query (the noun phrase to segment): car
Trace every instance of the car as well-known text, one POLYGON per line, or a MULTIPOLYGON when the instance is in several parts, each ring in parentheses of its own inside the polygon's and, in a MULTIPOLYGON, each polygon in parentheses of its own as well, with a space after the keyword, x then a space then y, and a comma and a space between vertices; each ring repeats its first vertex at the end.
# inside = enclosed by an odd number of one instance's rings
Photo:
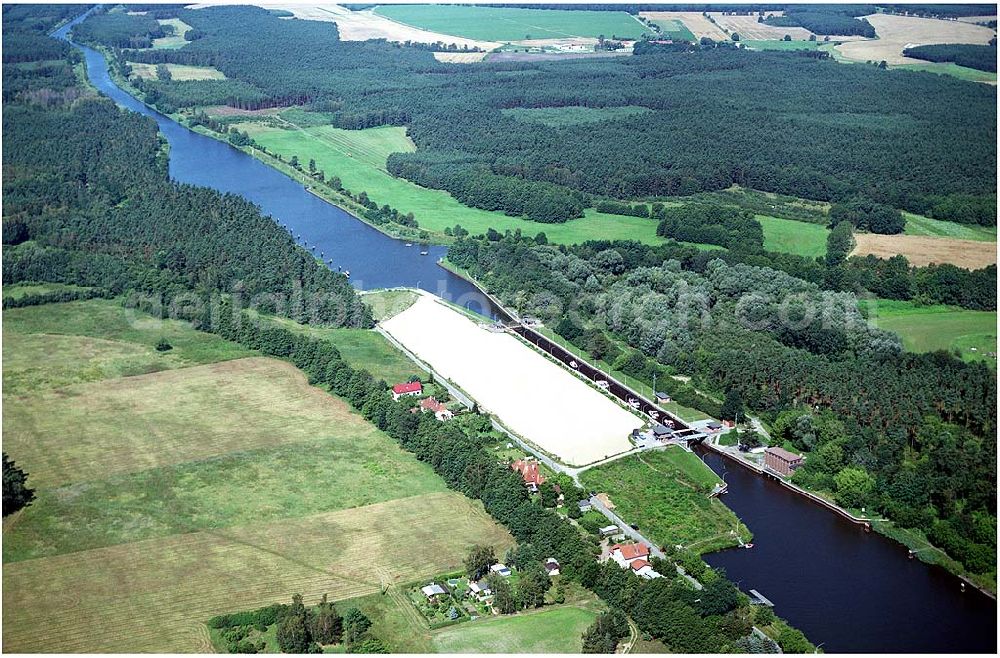
POLYGON ((633 523, 634 524, 630 524, 630 527, 634 530, 638 531, 639 530, 639 526, 638 525, 633 523))

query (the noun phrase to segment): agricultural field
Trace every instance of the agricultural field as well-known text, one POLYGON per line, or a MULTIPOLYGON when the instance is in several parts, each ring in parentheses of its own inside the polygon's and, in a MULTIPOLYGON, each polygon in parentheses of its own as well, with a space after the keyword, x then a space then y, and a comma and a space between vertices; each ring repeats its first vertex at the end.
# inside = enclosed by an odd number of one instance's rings
MULTIPOLYGON (((720 12, 709 12, 711 16, 724 31, 728 30, 727 35, 730 36, 734 33, 739 34, 741 41, 745 39, 752 40, 781 40, 786 34, 794 40, 807 41, 812 34, 809 30, 802 27, 778 27, 758 22, 756 14, 748 16, 741 16, 725 15, 720 12)), ((769 15, 783 13, 781 12, 768 12, 769 15)))
POLYGON ((862 255, 873 254, 881 258, 888 258, 897 254, 905 256, 912 265, 921 266, 933 263, 950 263, 963 268, 976 269, 997 263, 996 243, 972 239, 958 239, 921 235, 883 235, 863 233, 856 233, 855 238, 857 245, 851 255, 862 255))
POLYGON ((540 123, 548 126, 555 127, 593 123, 642 115, 653 111, 647 108, 639 106, 627 106, 607 108, 591 108, 579 106, 569 106, 565 107, 533 108, 516 108, 502 110, 503 114, 519 120, 540 123))
POLYGON ((169 36, 152 40, 152 47, 155 49, 177 49, 183 47, 188 43, 183 36, 192 28, 178 18, 170 18, 168 19, 158 19, 158 23, 162 25, 171 25, 174 29, 174 34, 169 36))
POLYGON ((479 620, 454 626, 432 635, 433 648, 438 652, 455 654, 484 653, 532 654, 537 653, 579 653, 582 648, 582 634, 598 615, 591 609, 567 605, 542 609, 510 616, 479 620))
MULTIPOLYGON (((214 80, 226 79, 224 74, 213 67, 181 65, 169 63, 164 65, 170 73, 171 79, 178 81, 214 80)), ((127 62, 131 68, 133 77, 152 80, 158 78, 158 65, 136 62, 127 62)))
POLYGON ((304 375, 283 361, 253 356, 244 349, 178 322, 160 322, 106 299, 12 309, 4 313, 4 447, 28 473, 38 499, 4 524, 3 643, 11 652, 211 652, 205 622, 210 616, 284 602, 300 591, 310 604, 326 593, 334 600, 377 594, 386 585, 458 569, 472 543, 492 543, 500 554, 513 543, 509 534, 493 522, 479 503, 447 490, 442 480, 338 399, 308 385, 304 375), (173 345, 166 353, 152 348, 163 337, 173 345), (151 374, 133 372, 122 364, 147 368, 151 374), (33 360, 21 353, 25 345, 33 346, 33 360), (102 347, 80 355, 81 345, 102 347))
POLYGON ((936 350, 947 350, 960 354, 962 359, 969 361, 981 360, 996 366, 996 358, 988 355, 997 351, 997 312, 977 311, 941 305, 920 306, 910 302, 880 299, 868 304, 869 321, 879 328, 899 334, 906 349, 913 352, 926 352, 936 350))
POLYGON ((649 29, 626 12, 571 10, 524 9, 504 7, 483 7, 448 5, 380 5, 373 10, 375 14, 403 24, 434 32, 473 39, 493 41, 520 41, 572 37, 597 38, 600 34, 610 38, 638 39, 644 34, 651 34, 649 29))
POLYGON ((754 216, 762 225, 765 240, 764 244, 765 250, 790 253, 811 258, 824 255, 826 251, 826 242, 829 231, 825 226, 817 224, 761 215, 754 216))
POLYGON ((696 41, 695 36, 689 28, 679 18, 656 18, 658 19, 648 18, 661 30, 660 37, 673 40, 696 41))
POLYGON ((934 219, 903 211, 903 215, 906 221, 904 231, 905 235, 945 237, 966 240, 971 240, 987 242, 996 242, 997 236, 997 227, 978 226, 934 219))
POLYGON ((341 178, 343 186, 355 193, 365 190, 374 202, 413 213, 421 228, 439 234, 445 229, 459 224, 474 234, 493 228, 500 231, 520 229, 530 235, 544 231, 550 242, 571 244, 600 239, 631 239, 654 245, 663 240, 656 236, 656 222, 643 218, 605 214, 587 208, 584 217, 561 224, 543 224, 463 205, 445 191, 421 187, 407 180, 394 177, 385 170, 385 159, 391 152, 409 152, 415 149, 402 127, 384 127, 352 131, 323 126, 299 127, 303 121, 301 115, 283 113, 287 121, 295 121, 287 129, 250 122, 236 124, 237 128, 245 131, 271 152, 281 154, 287 159, 296 154, 302 163, 314 158, 318 169, 341 178))
POLYGON ((809 50, 816 50, 820 48, 821 43, 816 41, 807 41, 799 40, 785 41, 781 39, 771 39, 767 40, 741 40, 742 44, 749 49, 758 50, 771 50, 786 51, 809 50))
POLYGON ((871 60, 877 62, 885 60, 889 65, 912 64, 927 64, 919 60, 902 56, 904 48, 912 46, 951 43, 985 44, 997 34, 992 29, 963 22, 887 14, 875 14, 864 17, 875 28, 878 39, 849 41, 836 46, 836 50, 844 59, 863 62, 871 60))
POLYGON ((568 464, 586 464, 630 450, 629 432, 642 425, 643 421, 567 370, 553 363, 509 334, 490 331, 441 303, 433 295, 427 294, 406 310, 382 324, 385 330, 444 377, 458 385, 479 403, 480 407, 494 414, 512 431, 568 464))
MULTIPOLYGON (((737 543, 731 534, 738 526, 738 519, 722 502, 707 495, 720 480, 696 455, 674 446, 661 451, 649 451, 586 470, 580 476, 583 486, 588 489, 607 493, 622 517, 635 522, 646 536, 661 545, 683 545, 699 552, 714 550, 737 543)), ((741 535, 746 539, 750 531, 740 525, 741 535)))
POLYGON ((679 21, 697 39, 707 37, 715 41, 727 40, 729 36, 719 27, 705 18, 700 11, 683 12, 679 11, 650 11, 646 12, 640 12, 640 16, 661 25, 668 22, 679 21))

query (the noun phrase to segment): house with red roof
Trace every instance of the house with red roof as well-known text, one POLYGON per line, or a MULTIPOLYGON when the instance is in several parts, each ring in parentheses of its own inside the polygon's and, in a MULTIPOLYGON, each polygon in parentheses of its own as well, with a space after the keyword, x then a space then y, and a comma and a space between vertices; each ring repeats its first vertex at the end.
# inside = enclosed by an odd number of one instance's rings
POLYGON ((538 462, 530 459, 519 459, 514 461, 511 465, 512 470, 520 472, 525 484, 530 491, 537 492, 539 487, 545 480, 544 476, 540 473, 538 462))
POLYGON ((421 382, 417 381, 397 384, 393 386, 392 391, 393 399, 398 400, 404 396, 416 396, 422 394, 423 390, 421 382))
POLYGON ((635 574, 641 577, 649 580, 662 577, 662 575, 655 571, 650 563, 643 559, 639 559, 632 562, 630 567, 635 574))
POLYGON ((421 400, 420 407, 423 410, 432 412, 438 420, 442 421, 447 420, 453 417, 453 413, 442 403, 432 396, 421 400))
POLYGON ((623 568, 629 568, 633 562, 638 560, 647 561, 649 554, 649 549, 645 544, 636 543, 632 544, 616 544, 610 547, 610 557, 623 568))

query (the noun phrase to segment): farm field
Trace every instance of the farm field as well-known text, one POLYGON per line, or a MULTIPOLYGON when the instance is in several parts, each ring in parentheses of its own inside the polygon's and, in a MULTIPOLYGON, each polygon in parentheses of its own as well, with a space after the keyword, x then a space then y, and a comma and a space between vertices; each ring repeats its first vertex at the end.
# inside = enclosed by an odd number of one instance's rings
POLYGON ((580 379, 523 344, 511 335, 488 331, 440 302, 432 295, 426 294, 412 306, 381 325, 385 330, 439 373, 459 386, 477 401, 481 408, 494 414, 511 430, 568 464, 587 464, 630 449, 629 432, 643 424, 641 420, 580 379))
POLYGON ((679 18, 660 18, 654 19, 650 18, 650 20, 660 28, 661 32, 660 37, 675 40, 684 40, 693 42, 697 40, 692 32, 679 18))
POLYGON ((817 50, 822 42, 797 40, 787 41, 780 39, 750 40, 740 40, 749 49, 766 50, 793 51, 796 50, 817 50))
MULTIPOLYGON (((781 40, 786 34, 794 40, 808 40, 812 33, 805 28, 796 26, 790 27, 777 27, 758 22, 756 14, 749 16, 741 16, 725 15, 720 12, 709 12, 711 16, 721 28, 729 31, 729 35, 736 32, 741 39, 758 40, 781 40)), ((769 15, 782 12, 768 12, 769 15)))
POLYGON ((445 629, 432 635, 433 646, 439 653, 509 653, 513 654, 554 653, 579 653, 582 648, 582 634, 598 615, 593 610, 567 605, 490 619, 478 620, 445 629))
POLYGON ((205 621, 212 616, 287 601, 294 592, 302 593, 307 604, 315 603, 324 592, 334 601, 379 592, 382 585, 459 569, 466 550, 474 543, 492 544, 500 554, 512 543, 510 536, 491 521, 479 504, 451 491, 295 519, 177 535, 171 537, 3 565, 4 650, 12 652, 211 652, 205 621))
POLYGON ((962 224, 930 218, 903 211, 903 215, 906 221, 904 235, 916 235, 946 237, 967 240, 972 240, 988 242, 996 242, 997 236, 997 227, 978 226, 962 224))
MULTIPOLYGON (((164 64, 167 68, 171 75, 171 79, 179 81, 210 80, 219 80, 226 79, 224 74, 213 67, 181 65, 182 64, 164 64)), ((134 77, 153 80, 158 78, 158 65, 135 62, 128 62, 134 77)))
POLYGON ((254 139, 272 152, 281 154, 287 159, 296 154, 301 162, 314 158, 318 169, 340 177, 344 187, 356 193, 365 190, 375 202, 413 213, 421 228, 440 234, 446 228, 461 225, 472 233, 485 233, 490 227, 500 231, 520 229, 528 234, 544 232, 551 243, 571 244, 600 239, 634 239, 649 244, 660 243, 662 239, 656 236, 656 223, 648 219, 606 214, 587 208, 584 217, 561 224, 544 224, 466 206, 444 191, 421 187, 407 180, 394 177, 385 170, 385 159, 389 153, 413 151, 414 147, 402 127, 388 127, 351 131, 326 126, 285 129, 248 122, 237 124, 237 128, 249 132, 254 139))
MULTIPOLYGON (((661 545, 683 545, 699 552, 708 551, 735 544, 731 534, 738 524, 738 518, 717 499, 707 497, 719 479, 701 462, 698 456, 671 445, 665 450, 649 451, 586 470, 580 475, 583 486, 590 490, 608 493, 620 516, 635 522, 646 536, 661 545)), ((740 527, 745 539, 749 533, 745 527, 740 527)))
POLYGON ((430 31, 473 39, 493 41, 517 41, 572 37, 586 37, 595 38, 601 35, 618 38, 637 39, 651 31, 626 12, 571 10, 524 9, 504 7, 480 7, 449 5, 379 5, 373 10, 375 14, 403 24, 430 31))
POLYGON ((964 80, 992 84, 996 85, 997 77, 995 72, 982 71, 948 62, 925 62, 920 64, 912 64, 894 65, 890 68, 905 70, 927 72, 942 75, 949 75, 964 80))
POLYGON ((919 60, 903 56, 903 49, 908 46, 953 43, 985 44, 997 34, 989 28, 962 22, 879 13, 863 17, 875 28, 878 38, 873 40, 849 41, 835 47, 844 59, 856 61, 885 61, 890 65, 926 63, 919 60))
POLYGON ((936 350, 958 351, 963 359, 968 361, 981 360, 996 366, 997 360, 987 354, 997 352, 997 312, 977 311, 941 305, 919 306, 911 302, 879 299, 876 304, 869 305, 871 321, 876 327, 900 334, 906 349, 913 352, 926 352, 936 350))
POLYGON ((764 244, 765 250, 790 253, 812 258, 826 254, 826 242, 829 231, 825 226, 816 224, 762 215, 754 216, 762 225, 765 240, 764 244))
POLYGON ((707 37, 716 41, 726 40, 730 37, 716 25, 706 19, 699 10, 686 12, 678 11, 640 11, 640 16, 658 23, 672 21, 678 21, 693 34, 696 39, 707 37))
POLYGON ((957 239, 942 237, 915 235, 882 235, 863 233, 856 233, 855 238, 857 245, 851 255, 862 255, 873 254, 882 258, 887 258, 899 254, 907 257, 912 265, 921 266, 933 263, 950 263, 960 267, 976 269, 997 263, 996 244, 979 240, 957 239))
POLYGON ((174 29, 174 34, 170 36, 154 39, 152 43, 154 49, 175 49, 183 47, 188 43, 183 36, 192 28, 178 18, 170 18, 168 19, 160 19, 156 21, 162 25, 171 25, 174 29))

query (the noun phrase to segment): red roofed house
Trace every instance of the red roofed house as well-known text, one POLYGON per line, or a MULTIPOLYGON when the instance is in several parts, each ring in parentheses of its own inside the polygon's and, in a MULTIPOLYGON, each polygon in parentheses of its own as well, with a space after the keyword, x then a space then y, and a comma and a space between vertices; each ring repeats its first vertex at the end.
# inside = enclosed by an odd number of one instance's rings
POLYGON ((633 562, 640 560, 645 562, 649 555, 649 548, 644 544, 616 544, 611 547, 610 552, 611 558, 619 564, 623 568, 629 568, 633 562))
POLYGON ((655 571, 650 563, 644 559, 637 559, 631 563, 631 569, 639 576, 649 580, 662 577, 659 573, 655 571))
POLYGON ((538 491, 538 488, 546 479, 540 474, 538 462, 526 460, 518 459, 511 464, 512 470, 519 471, 526 485, 530 491, 534 492, 538 491))
POLYGON ((421 382, 418 381, 414 382, 408 382, 394 385, 392 391, 394 401, 395 400, 399 400, 401 397, 406 396, 420 395, 423 391, 421 382))
POLYGON ((442 403, 438 401, 435 397, 432 396, 421 400, 420 405, 421 409, 433 412, 438 420, 443 421, 452 418, 453 416, 452 412, 442 403))

